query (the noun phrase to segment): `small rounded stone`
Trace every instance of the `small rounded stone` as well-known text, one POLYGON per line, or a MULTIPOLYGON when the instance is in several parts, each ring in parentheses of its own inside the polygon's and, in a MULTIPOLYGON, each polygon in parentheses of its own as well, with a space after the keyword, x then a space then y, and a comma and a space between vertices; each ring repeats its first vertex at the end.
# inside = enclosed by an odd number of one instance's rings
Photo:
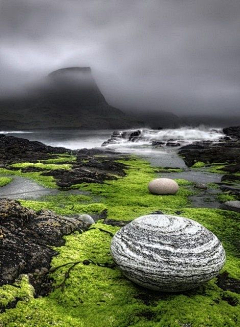
POLYGON ((152 214, 154 215, 143 216, 134 220, 130 223, 119 230, 112 239, 111 248, 111 252, 114 260, 126 277, 137 284, 150 289, 168 292, 177 292, 192 289, 211 279, 217 275, 225 263, 225 252, 220 241, 213 233, 197 222, 187 218, 177 216, 152 214))
POLYGON ((94 224, 95 222, 91 216, 87 214, 81 214, 80 216, 79 214, 79 219, 85 223, 85 224, 90 225, 94 224))
POLYGON ((174 194, 178 191, 179 187, 177 183, 173 180, 168 178, 159 178, 151 181, 148 186, 150 193, 159 195, 174 194))

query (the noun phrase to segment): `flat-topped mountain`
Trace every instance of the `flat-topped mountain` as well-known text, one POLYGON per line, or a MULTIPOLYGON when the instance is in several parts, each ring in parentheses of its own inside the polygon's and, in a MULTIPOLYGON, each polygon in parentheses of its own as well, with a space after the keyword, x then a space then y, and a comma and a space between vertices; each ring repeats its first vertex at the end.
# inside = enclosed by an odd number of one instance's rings
POLYGON ((0 99, 0 129, 4 130, 13 129, 51 129, 55 128, 60 129, 71 128, 94 129, 94 128, 103 129, 128 128, 140 125, 134 119, 128 116, 118 109, 109 105, 99 89, 92 75, 91 67, 71 67, 57 70, 49 74, 45 81, 44 85, 39 86, 27 95, 10 98, 0 99))

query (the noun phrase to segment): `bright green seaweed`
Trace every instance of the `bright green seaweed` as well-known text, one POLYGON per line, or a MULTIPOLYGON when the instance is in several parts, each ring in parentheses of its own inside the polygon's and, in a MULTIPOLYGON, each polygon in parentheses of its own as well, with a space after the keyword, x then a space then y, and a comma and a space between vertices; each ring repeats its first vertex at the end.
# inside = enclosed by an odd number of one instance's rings
MULTIPOLYGON (((110 253, 111 236, 108 232, 115 233, 119 228, 106 225, 100 221, 87 231, 81 234, 77 232, 65 237, 66 244, 56 250, 60 253, 52 261, 52 276, 54 280, 54 289, 47 297, 33 299, 30 293, 25 291, 27 296, 22 296, 15 309, 9 309, 0 316, 0 327, 46 327, 50 326, 99 327, 109 326, 114 327, 220 327, 224 326, 234 327, 240 324, 240 312, 239 307, 240 295, 229 291, 224 291, 217 286, 215 278, 198 289, 180 294, 171 294, 155 293, 136 286, 124 277, 116 267, 112 266, 113 262, 110 253), (69 277, 65 280, 66 273, 71 266, 69 277)), ((239 234, 238 229, 240 215, 232 212, 214 209, 191 208, 187 197, 192 194, 191 183, 179 179, 180 191, 174 196, 158 196, 149 194, 147 187, 149 181, 155 177, 154 170, 147 162, 134 158, 125 162, 128 167, 126 177, 100 184, 80 185, 79 189, 91 192, 86 195, 70 195, 64 199, 64 195, 46 197, 40 201, 21 201, 24 205, 38 210, 43 208, 50 209, 62 214, 71 214, 77 212, 100 212, 104 209, 108 209, 108 218, 118 220, 130 220, 142 215, 159 210, 165 213, 175 214, 180 211, 181 215, 198 221, 217 235, 223 243, 227 253, 227 262, 224 268, 233 278, 240 278, 239 263, 239 234), (90 202, 96 200, 94 204, 90 202)), ((0 297, 3 289, 4 285, 0 290, 0 297)), ((8 302, 12 302, 12 294, 8 302)))
POLYGON ((6 186, 7 184, 11 183, 12 179, 13 178, 7 177, 0 177, 0 187, 6 186))

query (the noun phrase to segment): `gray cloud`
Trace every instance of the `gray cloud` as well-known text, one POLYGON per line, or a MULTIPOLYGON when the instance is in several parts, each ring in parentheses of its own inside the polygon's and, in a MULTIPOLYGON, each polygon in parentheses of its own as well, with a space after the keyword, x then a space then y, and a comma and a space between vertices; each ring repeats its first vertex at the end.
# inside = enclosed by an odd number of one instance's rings
POLYGON ((92 0, 81 1, 73 0, 0 0, 0 75, 0 94, 18 90, 56 69, 68 66, 91 66, 99 86, 111 104, 124 109, 147 110, 169 110, 177 114, 196 113, 236 115, 239 111, 240 103, 240 4, 239 0, 120 0, 116 1, 92 0))

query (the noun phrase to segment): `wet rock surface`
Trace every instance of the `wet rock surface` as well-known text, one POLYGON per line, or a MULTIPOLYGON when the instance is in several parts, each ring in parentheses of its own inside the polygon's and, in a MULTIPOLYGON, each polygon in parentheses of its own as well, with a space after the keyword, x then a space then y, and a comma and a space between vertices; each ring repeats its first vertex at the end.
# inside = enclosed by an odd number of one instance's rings
POLYGON ((236 201, 238 200, 234 201, 228 201, 222 204, 221 207, 222 209, 229 210, 233 211, 238 212, 240 213, 240 201, 236 201))
MULTIPOLYGON (((64 244, 63 236, 71 233, 76 230, 83 230, 87 229, 89 225, 81 216, 67 217, 57 215, 50 211, 42 211, 38 212, 22 207, 18 201, 4 199, 0 199, 0 262, 1 266, 0 281, 0 285, 11 283, 21 274, 34 274, 35 270, 39 271, 43 269, 46 273, 50 266, 50 262, 52 258, 56 253, 50 246, 59 246, 64 244)), ((38 280, 41 284, 41 279, 38 280)))
POLYGON ((57 185, 62 188, 68 188, 74 185, 84 183, 102 183, 106 180, 112 180, 116 179, 121 176, 125 176, 125 170, 126 166, 118 161, 119 160, 128 158, 125 156, 109 151, 95 150, 93 149, 91 150, 84 149, 77 152, 77 162, 73 166, 71 170, 57 170, 49 172, 48 174, 54 176, 57 181, 57 185))
POLYGON ((128 131, 114 131, 109 139, 102 144, 102 146, 106 146, 112 144, 120 143, 126 141, 124 142, 131 141, 129 142, 134 142, 140 139, 142 135, 142 131, 140 130, 130 130, 128 131))
POLYGON ((231 141, 217 142, 219 143, 209 142, 198 142, 191 145, 184 146, 180 148, 179 153, 183 158, 187 166, 190 167, 195 163, 199 161, 206 163, 227 163, 232 166, 232 169, 234 169, 233 166, 240 166, 240 141, 229 140, 231 141))
POLYGON ((220 187, 221 191, 236 195, 238 197, 240 194, 240 187, 239 185, 240 179, 237 173, 240 173, 240 126, 236 127, 231 127, 223 129, 223 131, 227 136, 218 142, 199 142, 189 145, 180 148, 179 153, 182 157, 188 167, 192 166, 197 162, 203 162, 206 164, 213 164, 222 165, 222 169, 228 173, 222 176, 221 180, 222 181, 218 183, 220 187))
POLYGON ((125 165, 117 161, 128 158, 126 156, 114 152, 96 149, 84 149, 77 151, 73 151, 63 148, 47 146, 39 142, 30 141, 23 139, 10 136, 0 135, 0 164, 10 170, 18 170, 18 168, 14 168, 9 164, 20 162, 36 162, 40 160, 50 159, 53 154, 72 153, 77 154, 77 160, 73 164, 70 170, 59 169, 51 170, 45 170, 44 168, 34 167, 27 167, 22 169, 22 173, 35 172, 41 172, 41 175, 46 176, 52 176, 56 179, 56 183, 59 188, 69 188, 74 185, 84 183, 102 183, 106 180, 113 180, 120 176, 125 176, 125 165))
POLYGON ((67 149, 59 147, 54 147, 48 146, 40 142, 36 141, 30 141, 26 139, 14 137, 15 136, 7 136, 0 133, 0 163, 1 165, 19 162, 25 162, 35 160, 35 161, 50 158, 52 154, 56 154, 71 153, 71 151, 67 149))
POLYGON ((231 126, 233 127, 228 127, 223 129, 224 134, 228 136, 226 137, 234 138, 240 140, 240 126, 231 126))

